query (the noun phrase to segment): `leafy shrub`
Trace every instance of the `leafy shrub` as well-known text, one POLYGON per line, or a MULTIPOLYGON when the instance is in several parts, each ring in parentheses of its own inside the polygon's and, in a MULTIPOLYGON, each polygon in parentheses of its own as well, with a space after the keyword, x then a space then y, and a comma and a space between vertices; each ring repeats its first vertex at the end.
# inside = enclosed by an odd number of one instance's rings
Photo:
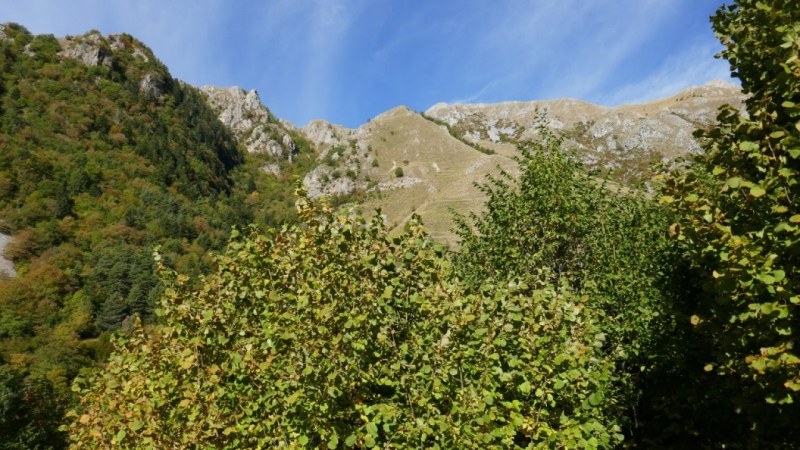
POLYGON ((218 271, 191 289, 186 277, 165 274, 168 287, 159 310, 164 325, 148 331, 139 327, 128 337, 116 337, 116 349, 105 371, 76 384, 83 398, 68 427, 72 447, 167 448, 190 446, 200 448, 348 447, 435 448, 503 448, 524 447, 611 448, 622 438, 614 413, 612 361, 602 355, 604 339, 586 305, 587 299, 562 286, 517 284, 487 285, 470 291, 457 283, 442 247, 431 243, 415 216, 403 235, 389 238, 380 218, 368 220, 315 207, 302 197, 298 204, 303 226, 287 226, 271 236, 235 234, 225 254, 217 259, 218 271))
POLYGON ((394 172, 395 176, 395 177, 399 178, 404 176, 404 172, 402 168, 403 167, 396 167, 394 172))
POLYGON ((752 448, 797 444, 800 413, 800 361, 797 336, 800 331, 800 289, 797 280, 800 275, 800 211, 795 200, 800 194, 800 129, 798 125, 800 117, 800 3, 789 0, 760 1, 740 0, 719 9, 712 21, 718 37, 727 48, 720 54, 730 62, 732 71, 741 81, 743 91, 748 94, 745 115, 730 107, 721 108, 718 127, 699 134, 706 153, 698 157, 689 170, 670 176, 662 201, 672 207, 681 218, 669 230, 683 246, 702 281, 704 291, 693 306, 692 323, 696 325, 696 336, 709 342, 704 369, 718 375, 715 386, 702 394, 709 398, 734 397, 731 409, 746 420, 747 437, 752 448))
POLYGON ((590 177, 579 162, 561 147, 561 139, 541 128, 542 140, 520 146, 520 177, 516 179, 504 172, 480 186, 487 197, 485 213, 469 217, 458 216, 456 220, 461 249, 455 259, 459 273, 464 280, 477 286, 491 279, 498 284, 512 282, 567 284, 573 290, 587 296, 586 306, 597 314, 598 326, 606 336, 602 349, 604 355, 616 361, 619 370, 615 371, 617 415, 621 421, 626 414, 636 415, 642 387, 639 381, 658 366, 671 366, 675 362, 661 355, 665 339, 672 334, 671 304, 680 292, 681 285, 671 286, 674 277, 672 270, 679 256, 675 245, 667 238, 665 230, 671 220, 664 209, 641 193, 590 177))

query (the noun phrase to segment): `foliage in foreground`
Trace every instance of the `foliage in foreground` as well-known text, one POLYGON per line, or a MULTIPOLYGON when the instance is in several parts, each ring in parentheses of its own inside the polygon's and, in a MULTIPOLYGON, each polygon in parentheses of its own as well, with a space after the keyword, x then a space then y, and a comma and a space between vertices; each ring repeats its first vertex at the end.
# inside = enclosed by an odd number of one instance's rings
POLYGON ((179 276, 160 301, 163 326, 148 331, 139 327, 127 338, 120 337, 106 370, 76 385, 83 397, 68 426, 73 449, 113 446, 121 448, 320 448, 502 448, 523 447, 610 448, 621 440, 611 376, 613 365, 600 349, 604 341, 585 299, 568 288, 545 283, 486 285, 469 292, 457 282, 441 247, 431 243, 415 217, 403 236, 389 238, 379 217, 366 221, 358 216, 334 214, 325 206, 319 209, 302 198, 298 203, 304 223, 286 227, 269 237, 255 234, 233 238, 225 255, 218 259, 218 271, 204 279, 200 288, 192 288, 179 276))
POLYGON ((705 369, 718 377, 706 396, 733 396, 734 406, 745 420, 751 446, 765 448, 767 442, 791 446, 797 444, 800 413, 800 355, 798 351, 800 327, 800 251, 800 211, 798 207, 800 158, 800 3, 793 0, 740 0, 720 9, 712 20, 716 33, 726 48, 722 53, 748 95, 745 115, 731 108, 722 109, 716 129, 700 134, 705 151, 688 171, 671 176, 662 202, 670 204, 681 217, 670 230, 682 244, 702 278, 705 290, 693 309, 697 335, 704 337, 709 345, 705 369))
POLYGON ((458 271, 471 283, 481 283, 488 279, 498 283, 512 281, 565 283, 590 298, 587 305, 599 319, 598 325, 607 337, 602 351, 616 362, 615 380, 625 393, 618 413, 635 414, 643 376, 657 365, 669 364, 661 353, 668 344, 664 342, 674 329, 670 308, 677 293, 668 286, 680 287, 674 270, 678 254, 664 232, 670 221, 666 211, 639 191, 595 178, 561 145, 561 140, 542 127, 540 141, 520 146, 520 177, 516 179, 504 173, 481 186, 488 198, 484 214, 459 219, 457 231, 461 238, 461 250, 456 259, 458 271))

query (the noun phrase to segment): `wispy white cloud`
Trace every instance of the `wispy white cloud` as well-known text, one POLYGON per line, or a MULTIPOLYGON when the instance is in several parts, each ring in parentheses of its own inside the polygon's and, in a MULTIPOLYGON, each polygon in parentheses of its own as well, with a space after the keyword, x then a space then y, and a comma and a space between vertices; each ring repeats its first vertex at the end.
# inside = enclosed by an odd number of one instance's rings
POLYGON ((568 96, 578 98, 586 98, 608 83, 610 78, 619 72, 625 62, 632 60, 644 43, 659 31, 659 20, 664 20, 669 17, 670 9, 669 2, 651 0, 638 2, 630 7, 606 13, 595 11, 591 13, 600 16, 593 20, 587 17, 585 23, 594 24, 595 28, 586 34, 588 41, 583 46, 578 43, 569 46, 567 63, 559 66, 559 71, 543 88, 559 96, 568 96))
POLYGON ((456 98, 448 102, 450 103, 472 103, 480 100, 484 96, 486 92, 493 88, 497 81, 492 80, 488 83, 482 87, 478 91, 464 97, 456 98))
POLYGON ((724 0, 617 0, 611 3, 580 0, 505 0, 499 3, 480 0, 450 0, 398 2, 390 0, 271 0, 259 2, 222 0, 71 0, 67 8, 60 0, 6 0, 0 13, 0 21, 18 21, 36 33, 79 34, 95 28, 105 33, 128 32, 149 45, 175 76, 195 84, 235 85, 258 89, 263 100, 278 114, 302 124, 316 116, 353 126, 368 117, 402 103, 422 109, 439 101, 484 102, 537 99, 570 96, 608 104, 635 102, 670 94, 689 85, 727 77, 726 63, 712 59, 714 42, 705 19, 724 0))
POLYGON ((607 94, 599 99, 604 105, 611 106, 644 102, 673 95, 689 86, 705 84, 710 81, 718 79, 735 82, 730 76, 730 70, 727 61, 713 58, 719 50, 715 45, 699 45, 687 49, 682 52, 667 59, 663 63, 658 69, 639 81, 624 86, 607 94))

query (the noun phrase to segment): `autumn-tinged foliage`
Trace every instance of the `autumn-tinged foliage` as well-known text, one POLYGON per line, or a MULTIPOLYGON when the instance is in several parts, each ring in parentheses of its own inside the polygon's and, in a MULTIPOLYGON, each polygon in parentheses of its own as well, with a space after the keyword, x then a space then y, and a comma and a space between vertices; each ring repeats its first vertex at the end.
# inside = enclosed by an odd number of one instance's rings
POLYGON ((431 243, 415 218, 402 236, 389 238, 379 217, 366 222, 358 216, 332 213, 328 206, 318 209, 301 197, 302 223, 267 235, 236 236, 218 262, 219 269, 195 288, 180 275, 165 293, 159 311, 164 324, 149 331, 137 327, 130 338, 120 338, 106 370, 78 386, 83 397, 69 428, 73 448, 173 448, 378 447, 391 448, 500 448, 527 447, 610 448, 621 439, 612 381, 612 363, 601 351, 605 337, 598 329, 586 299, 567 288, 544 284, 488 284, 472 291, 457 282, 442 247, 431 243))
MULTIPOLYGON (((796 448, 800 439, 800 356, 797 349, 800 326, 798 173, 800 162, 800 3, 788 0, 736 0, 711 18, 728 60, 748 97, 745 112, 723 107, 716 128, 698 132, 706 152, 656 183, 661 196, 589 175, 550 133, 520 147, 520 177, 502 174, 482 185, 488 199, 483 213, 457 219, 461 245, 453 254, 430 240, 416 216, 401 235, 389 236, 382 221, 299 196, 295 214, 286 179, 263 175, 260 157, 245 157, 194 89, 172 79, 149 51, 127 35, 108 45, 115 63, 91 67, 56 56, 61 44, 50 36, 32 36, 19 26, 7 26, 0 47, 0 229, 15 235, 6 255, 13 259, 20 276, 0 282, 0 448, 420 448, 796 448), (157 90, 141 88, 147 75, 161 80, 157 90), (54 427, 71 407, 60 433, 54 427)), ((301 172, 313 164, 306 142, 294 135, 302 153, 283 173, 301 172)))
POLYGON ((711 348, 707 349, 705 370, 716 375, 717 383, 706 396, 732 396, 735 408, 746 423, 751 448, 797 444, 800 415, 800 356, 798 350, 800 327, 800 289, 797 282, 800 272, 800 212, 798 208, 800 157, 800 3, 789 0, 758 1, 740 0, 719 10, 712 20, 715 31, 726 48, 721 55, 730 62, 732 71, 741 81, 743 91, 751 96, 746 101, 746 115, 728 107, 720 112, 719 126, 700 135, 705 152, 689 170, 670 177, 663 200, 681 216, 670 231, 682 243, 702 280, 704 290, 693 309, 692 323, 711 348))
POLYGON ((34 36, 18 25, 4 25, 0 45, 0 231, 14 236, 5 255, 14 261, 19 277, 0 281, 0 391, 9 393, 0 399, 0 419, 0 448, 63 447, 63 435, 57 432, 59 413, 67 407, 70 383, 80 370, 108 357, 107 332, 118 328, 135 315, 150 322, 153 308, 162 292, 152 259, 152 245, 160 244, 166 264, 184 273, 196 274, 209 270, 208 250, 224 248, 231 225, 239 223, 276 223, 294 219, 291 176, 314 160, 300 138, 301 152, 281 180, 258 169, 259 159, 246 157, 196 89, 173 79, 151 51, 127 34, 107 39, 96 33, 71 38, 73 43, 90 42, 107 61, 94 67, 58 54, 63 45, 51 35, 34 36))

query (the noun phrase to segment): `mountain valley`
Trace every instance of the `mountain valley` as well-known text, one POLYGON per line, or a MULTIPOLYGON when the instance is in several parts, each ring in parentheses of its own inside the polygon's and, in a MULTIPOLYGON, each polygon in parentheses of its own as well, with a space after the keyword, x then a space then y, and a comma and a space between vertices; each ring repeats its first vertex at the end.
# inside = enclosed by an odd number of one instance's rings
MULTIPOLYGON (((439 252, 434 260, 459 249, 459 238, 454 229, 454 215, 484 212, 487 199, 479 184, 492 177, 521 177, 525 172, 518 163, 519 146, 553 132, 593 178, 583 188, 605 178, 620 190, 593 192, 598 197, 626 194, 625 187, 649 189, 652 175, 702 151, 693 133, 716 126, 718 108, 726 103, 743 112, 746 99, 738 86, 719 81, 688 88, 672 96, 640 104, 605 107, 573 99, 475 104, 435 104, 422 113, 399 105, 352 129, 318 119, 299 127, 276 116, 255 91, 238 87, 194 86, 175 79, 146 45, 126 34, 105 36, 95 31, 79 36, 33 35, 17 23, 0 25, 0 145, 0 315, 0 374, 13 418, 2 417, 0 436, 61 446, 65 435, 56 428, 66 409, 77 400, 69 385, 107 360, 117 330, 155 329, 169 291, 198 288, 220 262, 235 273, 237 267, 223 256, 227 249, 253 247, 242 235, 292 229, 304 213, 294 210, 294 188, 301 183, 311 200, 325 198, 335 207, 350 204, 370 218, 379 210, 391 237, 415 228, 414 214, 419 214, 434 245, 420 239, 420 253, 439 252)), ((274 259, 291 266, 287 287, 304 276, 294 265, 294 254, 276 254, 274 259)), ((177 308, 193 320, 206 321, 218 313, 177 308)), ((394 270, 394 255, 381 264, 394 270)), ((416 255, 403 251, 402 257, 411 262, 416 255)), ((379 292, 393 293, 378 280, 379 292)), ((275 294, 259 289, 255 297, 275 294)), ((449 330, 439 343, 446 348, 449 330)), ((268 275, 254 271, 262 282, 268 275)))

